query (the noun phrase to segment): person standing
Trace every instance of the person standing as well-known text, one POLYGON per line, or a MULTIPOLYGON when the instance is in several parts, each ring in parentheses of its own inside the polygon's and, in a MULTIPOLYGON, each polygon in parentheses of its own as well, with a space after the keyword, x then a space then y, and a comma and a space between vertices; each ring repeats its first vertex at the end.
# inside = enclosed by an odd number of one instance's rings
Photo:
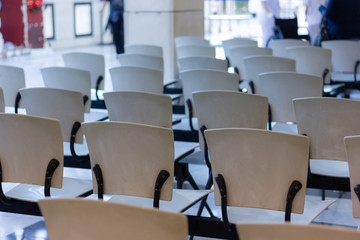
POLYGON ((311 42, 312 44, 315 40, 317 35, 319 34, 320 30, 320 26, 322 18, 322 15, 319 9, 322 6, 326 6, 328 0, 303 0, 303 4, 305 7, 306 20, 308 24, 308 31, 310 36, 311 42))
POLYGON ((110 13, 107 26, 111 27, 112 35, 113 35, 113 39, 116 49, 116 53, 119 54, 124 53, 124 23, 123 19, 124 7, 124 0, 105 0, 103 6, 101 10, 101 17, 103 14, 103 12, 107 2, 108 1, 110 2, 110 13))
POLYGON ((280 8, 279 1, 277 0, 259 0, 261 1, 261 5, 259 9, 258 18, 259 21, 261 26, 262 32, 262 46, 265 47, 268 40, 273 34, 273 28, 275 25, 275 19, 273 18, 279 18, 280 16, 280 8))

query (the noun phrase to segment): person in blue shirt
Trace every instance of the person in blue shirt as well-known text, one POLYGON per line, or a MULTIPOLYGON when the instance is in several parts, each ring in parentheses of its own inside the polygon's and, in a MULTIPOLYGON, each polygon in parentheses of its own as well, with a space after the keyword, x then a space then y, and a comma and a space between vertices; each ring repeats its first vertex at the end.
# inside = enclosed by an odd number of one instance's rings
POLYGON ((329 36, 331 40, 342 39, 360 39, 360 0, 329 0, 326 9, 325 16, 328 20, 329 32, 329 36))
POLYGON ((124 52, 124 23, 123 19, 124 5, 124 1, 122 0, 104 0, 104 2, 103 6, 101 10, 101 15, 103 15, 103 12, 107 2, 109 1, 110 3, 110 13, 108 22, 108 26, 111 27, 112 35, 113 35, 113 39, 116 49, 117 54, 125 53, 124 52))

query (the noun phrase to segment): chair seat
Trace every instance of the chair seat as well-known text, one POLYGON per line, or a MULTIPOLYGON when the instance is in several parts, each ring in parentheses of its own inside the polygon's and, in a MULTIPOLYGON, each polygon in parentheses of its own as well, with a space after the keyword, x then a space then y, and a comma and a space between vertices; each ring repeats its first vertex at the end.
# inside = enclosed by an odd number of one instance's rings
MULTIPOLYGON (((72 198, 80 196, 92 190, 93 186, 91 181, 79 179, 69 178, 63 178, 63 188, 59 189, 55 188, 51 188, 50 192, 52 198, 72 198)), ((18 185, 7 191, 5 195, 14 199, 27 201, 30 202, 36 202, 40 199, 44 199, 44 187, 35 185, 25 184, 18 184, 18 185)))
MULTIPOLYGON (((354 73, 342 72, 331 72, 331 80, 337 82, 354 82, 354 73)), ((357 74, 357 79, 360 80, 360 74, 357 74)))
MULTIPOLYGON (((285 213, 281 211, 269 210, 255 208, 235 207, 228 207, 228 213, 229 221, 234 223, 247 222, 284 222, 285 213)), ((319 215, 332 204, 337 200, 328 200, 322 201, 316 196, 306 196, 305 201, 304 214, 299 214, 291 213, 291 223, 308 224, 310 223, 319 215)))
MULTIPOLYGON (((173 125, 173 130, 177 130, 190 131, 190 127, 188 118, 186 117, 182 119, 180 123, 173 125)), ((198 126, 197 119, 198 118, 194 117, 192 119, 193 126, 195 130, 198 130, 198 126)))
MULTIPOLYGON (((0 214, 0 222, 3 224, 0 224, 0 239, 9 239, 12 237, 5 237, 11 234, 16 233, 23 232, 25 228, 39 222, 43 220, 43 217, 30 215, 2 212, 0 214)), ((14 238, 16 239, 15 235, 14 238)))
POLYGON ((67 178, 72 178, 79 179, 83 180, 92 181, 92 170, 90 169, 77 168, 69 167, 64 167, 63 174, 64 177, 67 178))
POLYGON ((298 132, 297 129, 297 125, 294 123, 287 123, 273 122, 272 125, 272 130, 274 131, 286 133, 292 134, 296 134, 297 136, 298 132))
MULTIPOLYGON (((211 190, 194 190, 174 189, 172 199, 171 201, 164 201, 160 200, 160 204, 159 205, 161 210, 164 210, 174 212, 182 212, 186 210, 201 199, 213 191, 211 190)), ((144 207, 153 208, 153 198, 147 198, 131 196, 123 195, 114 195, 107 201, 122 203, 144 207)), ((86 198, 89 199, 97 199, 97 195, 93 194, 86 198)))
POLYGON ((349 178, 349 169, 348 164, 346 161, 326 160, 314 159, 310 159, 310 167, 311 173, 325 176, 349 178))
POLYGON ((199 143, 190 142, 176 141, 174 143, 174 157, 175 161, 177 161, 189 155, 190 154, 195 151, 195 149, 199 147, 199 143))
MULTIPOLYGON (((75 144, 75 150, 76 154, 81 155, 85 155, 89 154, 89 153, 85 137, 83 140, 83 144, 75 144)), ((68 142, 64 142, 63 145, 64 156, 70 156, 72 155, 70 149, 70 143, 68 142)))

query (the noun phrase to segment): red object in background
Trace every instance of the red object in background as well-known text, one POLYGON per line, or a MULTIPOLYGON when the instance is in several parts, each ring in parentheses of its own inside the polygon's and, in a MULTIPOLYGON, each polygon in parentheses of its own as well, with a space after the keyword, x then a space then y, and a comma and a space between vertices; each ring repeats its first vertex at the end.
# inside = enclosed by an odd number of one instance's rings
POLYGON ((43 1, 41 0, 27 0, 27 7, 31 9, 31 10, 36 9, 40 9, 43 5, 43 1))
POLYGON ((5 42, 12 42, 14 45, 19 46, 24 45, 24 30, 25 26, 23 20, 23 14, 21 10, 22 0, 1 0, 2 4, 0 13, 1 21, 1 26, 0 31, 2 34, 5 42))

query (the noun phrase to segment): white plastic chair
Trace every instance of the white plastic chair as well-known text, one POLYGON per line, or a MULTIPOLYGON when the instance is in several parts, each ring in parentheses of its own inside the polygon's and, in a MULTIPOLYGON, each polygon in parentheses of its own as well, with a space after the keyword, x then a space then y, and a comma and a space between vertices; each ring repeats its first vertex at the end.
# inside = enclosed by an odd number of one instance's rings
POLYGON ((190 45, 188 46, 181 46, 176 48, 177 59, 191 57, 204 57, 215 58, 215 47, 209 46, 202 46, 194 45, 190 45))
MULTIPOLYGON (((232 47, 243 46, 252 46, 257 47, 258 45, 257 41, 252 39, 244 38, 233 38, 231 39, 223 40, 222 43, 224 50, 225 55, 228 60, 229 60, 230 52, 230 48, 232 47)), ((232 65, 231 61, 229 61, 229 65, 232 66, 232 65)))
POLYGON ((203 38, 194 36, 180 36, 175 38, 175 46, 176 48, 181 46, 194 45, 210 46, 210 41, 203 38))
POLYGON ((141 67, 153 69, 159 71, 164 71, 164 65, 163 58, 161 57, 157 57, 148 55, 140 54, 122 54, 118 55, 118 60, 120 64, 120 66, 129 67, 141 67))
POLYGON ((110 71, 111 78, 114 91, 139 91, 152 93, 163 94, 163 71, 155 70, 150 68, 129 66, 121 66, 119 67, 112 68, 108 71, 110 71))
POLYGON ((90 72, 78 69, 65 67, 48 67, 40 69, 43 79, 45 87, 50 88, 55 88, 81 92, 82 93, 85 107, 85 112, 89 113, 91 106, 91 79, 90 72))
POLYGON ((287 57, 286 53, 286 49, 287 47, 302 46, 309 46, 310 44, 309 42, 298 39, 278 39, 270 41, 269 46, 273 51, 273 56, 283 57, 287 57))
POLYGON ((244 64, 244 58, 250 56, 262 55, 266 55, 271 56, 273 51, 269 48, 260 48, 256 46, 235 46, 230 48, 230 51, 228 57, 232 65, 235 69, 235 73, 236 72, 240 75, 240 79, 243 80, 248 80, 246 68, 244 64))
POLYGON ((126 45, 125 46, 125 53, 128 54, 133 54, 148 55, 163 58, 163 51, 162 47, 153 45, 141 44, 128 44, 126 45))
POLYGON ((185 57, 187 58, 182 58, 178 59, 179 71, 179 72, 188 71, 186 70, 206 69, 210 69, 214 70, 227 71, 227 63, 225 60, 213 58, 205 57, 185 57))
POLYGON ((246 69, 250 87, 252 93, 257 93, 257 89, 259 86, 259 74, 262 73, 269 72, 284 71, 295 72, 296 68, 296 64, 295 60, 284 58, 272 56, 250 56, 244 58, 244 64, 246 69))

